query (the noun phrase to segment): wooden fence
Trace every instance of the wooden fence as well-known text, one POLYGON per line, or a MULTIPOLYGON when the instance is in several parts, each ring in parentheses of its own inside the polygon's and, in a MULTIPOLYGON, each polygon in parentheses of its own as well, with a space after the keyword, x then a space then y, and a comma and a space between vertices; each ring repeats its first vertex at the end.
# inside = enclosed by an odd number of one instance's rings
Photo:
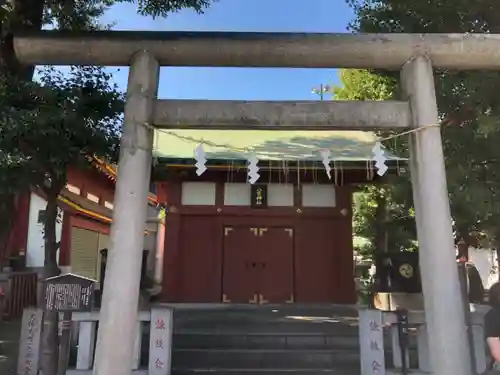
POLYGON ((17 319, 22 317, 24 308, 37 306, 37 296, 38 274, 35 272, 14 272, 9 275, 6 290, 4 305, 4 319, 17 319))

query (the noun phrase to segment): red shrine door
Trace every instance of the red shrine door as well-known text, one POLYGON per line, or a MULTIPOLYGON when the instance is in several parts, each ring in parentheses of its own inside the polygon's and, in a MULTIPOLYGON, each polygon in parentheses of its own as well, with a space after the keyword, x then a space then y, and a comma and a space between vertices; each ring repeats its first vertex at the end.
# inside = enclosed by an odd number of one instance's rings
POLYGON ((261 262, 261 275, 259 279, 259 303, 294 303, 294 253, 293 228, 273 227, 270 228, 259 228, 258 250, 261 262))
POLYGON ((225 226, 224 231, 223 260, 222 272, 223 282, 222 301, 229 303, 248 303, 254 300, 257 293, 256 287, 258 274, 255 272, 257 265, 257 261, 255 258, 255 250, 257 243, 257 238, 251 228, 240 226, 225 226))
POLYGON ((260 227, 224 227, 223 272, 223 293, 222 298, 223 302, 232 303, 292 303, 294 299, 294 263, 293 228, 274 227, 268 228, 260 227))

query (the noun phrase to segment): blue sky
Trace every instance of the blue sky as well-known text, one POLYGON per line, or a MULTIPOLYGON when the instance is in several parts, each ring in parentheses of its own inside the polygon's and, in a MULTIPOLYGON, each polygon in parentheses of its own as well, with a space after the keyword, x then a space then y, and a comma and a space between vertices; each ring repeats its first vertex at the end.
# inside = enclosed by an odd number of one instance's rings
MULTIPOLYGON (((345 32, 347 25, 354 17, 344 0, 219 0, 202 15, 187 10, 171 15, 165 19, 154 19, 137 15, 135 7, 130 4, 122 4, 112 7, 102 19, 102 23, 114 23, 117 30, 150 30, 235 31, 316 32, 345 32)), ((314 100, 318 97, 311 93, 312 88, 321 84, 338 83, 337 72, 333 69, 272 69, 206 68, 170 68, 162 68, 159 95, 162 98, 193 99, 273 100, 314 100)), ((128 69, 124 68, 117 70, 113 67, 114 79, 123 91, 126 86, 128 69)))

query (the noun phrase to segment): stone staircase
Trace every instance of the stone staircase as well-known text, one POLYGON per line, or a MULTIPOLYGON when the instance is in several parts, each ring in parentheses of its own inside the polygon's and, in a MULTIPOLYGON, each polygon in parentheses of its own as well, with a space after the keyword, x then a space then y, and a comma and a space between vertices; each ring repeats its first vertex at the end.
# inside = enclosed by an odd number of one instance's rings
POLYGON ((282 307, 277 308, 258 306, 252 308, 228 306, 210 309, 196 310, 177 310, 175 316, 172 361, 173 375, 204 374, 223 374, 227 375, 246 374, 289 374, 305 375, 322 374, 359 375, 359 350, 357 320, 357 311, 351 308, 343 307, 314 308, 282 307))
POLYGON ((21 321, 0 321, 0 374, 10 375, 16 373, 17 359, 19 344, 19 338, 21 326, 21 321))

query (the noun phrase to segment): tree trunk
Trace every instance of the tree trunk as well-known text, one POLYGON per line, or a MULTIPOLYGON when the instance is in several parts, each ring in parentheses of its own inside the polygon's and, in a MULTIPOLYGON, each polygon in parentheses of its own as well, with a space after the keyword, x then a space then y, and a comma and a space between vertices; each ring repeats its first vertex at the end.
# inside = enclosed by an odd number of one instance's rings
POLYGON ((385 193, 383 189, 378 189, 376 197, 376 208, 374 216, 375 216, 375 236, 374 241, 376 254, 380 254, 388 251, 388 238, 387 225, 387 198, 385 193))
MULTIPOLYGON (((45 255, 44 268, 44 279, 50 277, 59 275, 60 271, 57 262, 57 251, 59 246, 56 240, 56 225, 58 213, 57 199, 58 193, 49 192, 47 195, 47 203, 44 222, 45 255)), ((42 338, 41 368, 43 375, 57 375, 58 355, 58 346, 59 342, 58 335, 58 314, 55 312, 47 312, 44 314, 42 338)))
POLYGON ((0 194, 0 265, 4 259, 9 256, 9 248, 11 236, 11 230, 13 226, 16 204, 17 203, 15 195, 10 193, 6 193, 4 194, 0 194))
POLYGON ((469 246, 470 246, 467 238, 461 237, 460 236, 459 240, 456 245, 457 249, 457 259, 461 262, 468 262, 469 260, 469 246))
POLYGON ((500 282, 500 236, 495 234, 494 236, 495 240, 494 242, 496 257, 496 268, 498 276, 498 282, 500 282))
MULTIPOLYGON (((17 79, 31 81, 34 71, 34 66, 22 66, 16 59, 13 47, 12 38, 12 33, 17 31, 32 30, 41 30, 43 22, 43 12, 45 4, 45 0, 13 0, 13 11, 8 12, 2 7, 0 7, 0 81, 7 77, 12 77, 17 79)), ((13 207, 15 204, 15 194, 6 194, 2 196, 2 205, 13 207)), ((7 243, 12 222, 7 225, 3 225, 2 231, 7 232, 7 243)), ((3 206, 1 212, 4 218, 13 216, 13 212, 4 213, 3 206)), ((0 0, 0 5, 5 5, 6 1, 0 0)), ((4 238, 3 233, 0 233, 0 240, 4 238)), ((3 254, 0 249, 0 256, 3 254)))
POLYGON ((466 222, 456 224, 455 237, 457 256, 457 260, 460 260, 462 262, 469 262, 469 248, 471 245, 471 241, 472 239, 470 234, 472 226, 466 222))
POLYGON ((497 269, 498 278, 498 282, 500 282, 500 246, 497 244, 495 251, 496 251, 497 263, 496 265, 497 269))

